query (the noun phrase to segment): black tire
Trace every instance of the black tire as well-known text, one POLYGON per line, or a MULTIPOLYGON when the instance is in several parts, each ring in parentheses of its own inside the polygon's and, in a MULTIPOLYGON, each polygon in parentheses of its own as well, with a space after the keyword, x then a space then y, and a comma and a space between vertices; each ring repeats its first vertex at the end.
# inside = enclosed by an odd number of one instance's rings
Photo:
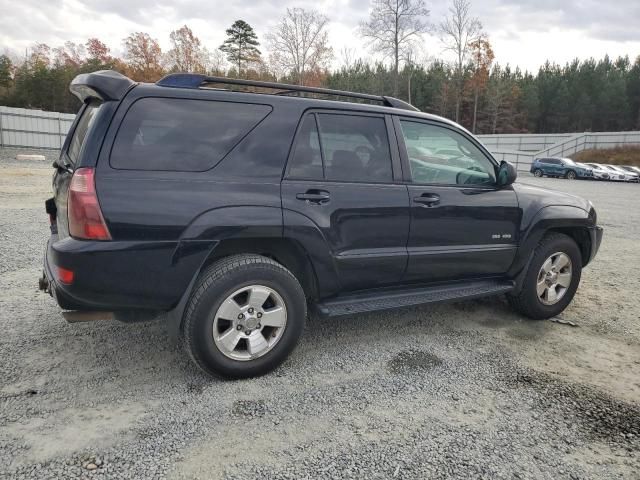
POLYGON ((202 272, 194 288, 187 306, 182 326, 183 345, 196 365, 208 374, 228 378, 247 378, 265 374, 280 365, 294 349, 303 331, 307 313, 305 296, 299 282, 289 270, 273 260, 259 255, 244 254, 226 257, 212 264, 202 272), (243 361, 230 358, 221 352, 215 344, 212 332, 215 315, 222 302, 235 291, 243 287, 256 284, 263 285, 276 291, 282 298, 286 307, 287 319, 283 334, 273 348, 262 356, 255 359, 243 361))
POLYGON ((536 320, 551 318, 561 313, 569 304, 572 300, 578 287, 581 278, 582 260, 581 253, 575 241, 567 235, 556 233, 550 233, 543 238, 536 248, 524 279, 521 291, 516 295, 507 294, 507 298, 510 304, 515 310, 529 318, 536 320), (538 274, 544 262, 556 252, 563 252, 570 258, 572 266, 572 276, 570 285, 562 297, 555 305, 545 305, 538 296, 536 289, 538 274))
POLYGON ((575 171, 571 170, 570 170, 566 172, 565 177, 566 179, 573 180, 577 179, 577 175, 575 171))
POLYGON ((537 177, 539 178, 543 177, 543 171, 540 169, 535 169, 533 173, 535 177, 537 177))

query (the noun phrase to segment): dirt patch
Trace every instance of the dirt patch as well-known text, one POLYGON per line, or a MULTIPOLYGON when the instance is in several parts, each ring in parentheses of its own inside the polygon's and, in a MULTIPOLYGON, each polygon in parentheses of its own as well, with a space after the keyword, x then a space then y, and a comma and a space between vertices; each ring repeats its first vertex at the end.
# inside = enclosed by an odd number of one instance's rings
POLYGON ((388 363, 388 368, 391 373, 401 374, 419 371, 430 370, 442 364, 442 360, 431 353, 417 350, 410 350, 401 352, 392 358, 388 363))
POLYGON ((233 415, 241 417, 248 418, 263 417, 266 412, 266 406, 264 400, 237 400, 233 403, 232 410, 233 415))
POLYGON ((508 382, 516 388, 532 388, 539 394, 538 400, 543 408, 562 412, 564 418, 569 422, 573 420, 585 430, 592 440, 606 440, 610 442, 640 445, 640 405, 630 403, 617 399, 599 391, 580 384, 562 381, 548 374, 532 371, 517 372, 508 382))

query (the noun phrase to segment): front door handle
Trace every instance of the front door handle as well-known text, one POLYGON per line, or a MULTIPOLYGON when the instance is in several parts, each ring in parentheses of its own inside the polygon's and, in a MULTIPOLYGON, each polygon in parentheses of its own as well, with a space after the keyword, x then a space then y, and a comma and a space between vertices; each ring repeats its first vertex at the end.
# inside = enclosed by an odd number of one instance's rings
POLYGON ((330 196, 329 192, 322 190, 317 190, 309 190, 304 193, 300 193, 296 194, 296 199, 306 201, 307 203, 320 205, 321 204, 325 204, 329 202, 330 196))
POLYGON ((425 193, 413 198, 414 203, 420 204, 424 206, 433 206, 439 204, 440 200, 440 196, 436 194, 425 193))

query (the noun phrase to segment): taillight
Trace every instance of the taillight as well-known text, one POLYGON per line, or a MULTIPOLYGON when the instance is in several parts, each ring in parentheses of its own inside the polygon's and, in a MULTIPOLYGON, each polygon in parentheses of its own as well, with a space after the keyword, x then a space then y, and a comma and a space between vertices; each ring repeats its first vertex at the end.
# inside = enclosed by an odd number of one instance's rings
POLYGON ((95 188, 95 172, 93 168, 78 168, 74 173, 70 183, 68 195, 68 210, 69 232, 72 237, 81 239, 100 240, 112 240, 100 208, 95 188))

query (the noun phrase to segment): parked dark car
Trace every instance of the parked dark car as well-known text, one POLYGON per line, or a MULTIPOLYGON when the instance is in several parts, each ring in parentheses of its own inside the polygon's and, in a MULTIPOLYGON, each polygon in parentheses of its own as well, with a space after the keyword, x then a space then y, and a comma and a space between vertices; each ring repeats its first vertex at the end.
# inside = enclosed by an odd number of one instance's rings
POLYGON ((578 287, 582 270, 595 256, 603 236, 592 204, 578 197, 513 182, 517 172, 509 163, 498 164, 473 135, 453 122, 420 111, 394 98, 287 85, 184 74, 169 75, 155 84, 138 84, 113 71, 76 76, 69 88, 84 103, 65 141, 53 178, 54 197, 46 203, 52 234, 48 244, 41 288, 52 293, 68 319, 86 319, 104 311, 125 322, 164 315, 196 364, 207 372, 232 378, 263 374, 280 364, 292 351, 303 330, 309 306, 321 317, 504 294, 519 313, 534 319, 552 318, 568 306, 578 287), (245 91, 256 87, 278 95, 245 91))
POLYGON ((578 179, 593 179, 594 175, 592 169, 578 164, 572 160, 567 158, 536 158, 531 166, 530 171, 536 177, 548 176, 551 177, 563 177, 571 180, 578 179))

